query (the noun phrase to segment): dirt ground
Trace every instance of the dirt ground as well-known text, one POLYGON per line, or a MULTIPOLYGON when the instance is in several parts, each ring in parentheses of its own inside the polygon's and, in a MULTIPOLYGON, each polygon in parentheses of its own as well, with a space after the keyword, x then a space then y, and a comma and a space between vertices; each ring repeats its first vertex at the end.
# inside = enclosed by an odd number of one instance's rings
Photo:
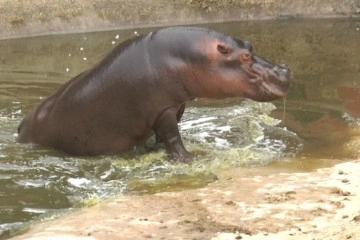
POLYGON ((35 226, 27 233, 14 239, 48 240, 61 239, 197 239, 227 240, 234 239, 270 239, 283 240, 325 239, 329 240, 360 239, 360 160, 337 165, 331 168, 321 169, 315 172, 305 173, 280 173, 282 169, 274 169, 273 172, 263 169, 236 169, 219 175, 219 180, 203 188, 178 192, 168 192, 151 195, 134 196, 121 196, 71 214, 63 218, 44 222, 35 226))

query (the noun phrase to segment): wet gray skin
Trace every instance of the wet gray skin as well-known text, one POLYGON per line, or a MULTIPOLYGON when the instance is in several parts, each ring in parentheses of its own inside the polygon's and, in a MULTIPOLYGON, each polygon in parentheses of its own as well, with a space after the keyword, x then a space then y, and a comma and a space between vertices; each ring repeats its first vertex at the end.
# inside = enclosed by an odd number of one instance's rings
POLYGON ((53 94, 44 100, 24 118, 19 127, 17 141, 21 143, 34 143, 79 156, 93 156, 103 154, 118 154, 143 144, 151 135, 155 134, 157 141, 164 144, 166 151, 172 159, 184 162, 191 162, 192 156, 185 148, 177 126, 184 111, 185 103, 195 98, 223 99, 233 97, 244 97, 258 101, 271 101, 284 96, 289 89, 291 72, 285 65, 277 65, 255 55, 251 44, 209 29, 189 27, 171 27, 156 31, 124 41, 93 67, 81 73, 62 86, 53 94))

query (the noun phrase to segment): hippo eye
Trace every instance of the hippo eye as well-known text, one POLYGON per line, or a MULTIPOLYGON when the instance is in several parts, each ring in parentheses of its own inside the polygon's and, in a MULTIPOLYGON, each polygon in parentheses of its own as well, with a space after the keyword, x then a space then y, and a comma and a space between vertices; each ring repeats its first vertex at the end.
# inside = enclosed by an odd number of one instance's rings
POLYGON ((217 47, 218 52, 220 52, 222 54, 228 54, 232 52, 232 49, 227 46, 226 46, 222 44, 218 44, 217 47))

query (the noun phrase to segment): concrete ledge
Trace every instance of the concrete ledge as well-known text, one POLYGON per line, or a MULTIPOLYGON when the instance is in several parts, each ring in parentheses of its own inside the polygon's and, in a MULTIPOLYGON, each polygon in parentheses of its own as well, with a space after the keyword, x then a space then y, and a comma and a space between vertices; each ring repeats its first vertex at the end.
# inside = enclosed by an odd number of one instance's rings
POLYGON ((300 1, 290 0, 224 0, 220 1, 210 0, 86 0, 34 0, 30 1, 14 0, 0 0, 0 39, 29 36, 50 34, 80 32, 152 26, 161 26, 177 24, 190 24, 206 22, 216 22, 238 20, 255 20, 285 18, 332 17, 355 17, 360 15, 360 2, 353 0, 346 1, 330 0, 304 0, 300 1))

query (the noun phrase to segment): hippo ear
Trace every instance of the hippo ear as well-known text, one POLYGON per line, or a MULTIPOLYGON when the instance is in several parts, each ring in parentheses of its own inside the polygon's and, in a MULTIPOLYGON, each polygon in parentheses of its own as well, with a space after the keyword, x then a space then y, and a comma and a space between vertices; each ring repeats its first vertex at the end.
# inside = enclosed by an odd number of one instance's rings
POLYGON ((222 54, 228 54, 232 52, 233 50, 232 48, 227 45, 223 43, 219 43, 217 46, 218 53, 219 51, 222 54))

